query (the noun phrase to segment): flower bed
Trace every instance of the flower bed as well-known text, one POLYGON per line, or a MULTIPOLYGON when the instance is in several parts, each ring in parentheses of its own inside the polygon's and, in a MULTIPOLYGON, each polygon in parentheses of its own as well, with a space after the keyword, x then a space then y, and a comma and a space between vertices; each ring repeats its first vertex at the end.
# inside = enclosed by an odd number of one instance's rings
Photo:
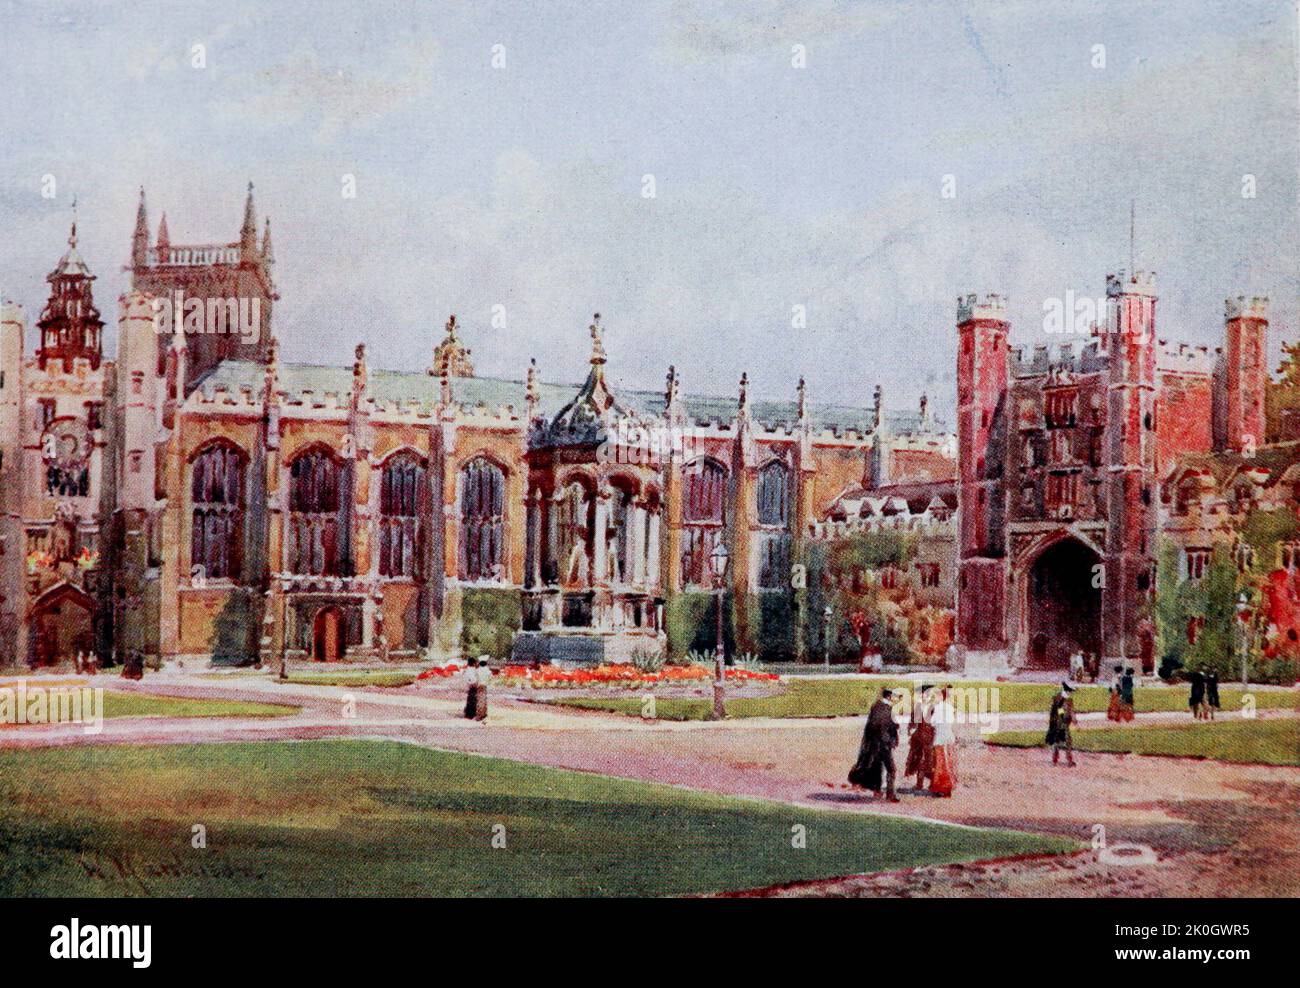
POLYGON ((464 670, 464 666, 452 663, 441 667, 433 667, 419 673, 416 677, 417 681, 432 678, 448 678, 456 675, 464 670))
MULTIPOLYGON (((662 684, 706 682, 713 678, 715 672, 703 666, 666 666, 656 672, 643 671, 630 664, 606 664, 590 668, 569 668, 547 665, 536 668, 519 665, 505 666, 501 673, 502 681, 512 685, 531 686, 535 688, 567 688, 589 686, 624 686, 641 687, 662 684)), ((739 667, 726 668, 725 674, 727 681, 740 682, 758 681, 769 682, 780 680, 777 674, 754 671, 739 667)))

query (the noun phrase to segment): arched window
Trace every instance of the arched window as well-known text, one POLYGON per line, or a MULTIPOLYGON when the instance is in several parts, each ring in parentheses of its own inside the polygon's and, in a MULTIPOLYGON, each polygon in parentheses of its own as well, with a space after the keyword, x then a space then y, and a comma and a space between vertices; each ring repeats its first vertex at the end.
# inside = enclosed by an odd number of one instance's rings
POLYGON ((340 521, 342 471, 338 463, 328 451, 316 449, 299 456, 290 465, 290 520, 288 546, 288 562, 291 573, 309 575, 344 575, 341 545, 342 527, 340 521))
POLYGON ((719 541, 725 537, 726 513, 727 469, 716 460, 705 458, 689 463, 684 471, 682 518, 682 585, 707 586, 711 584, 710 557, 719 541))
POLYGON ((790 545, 789 524, 790 476, 788 467, 780 461, 772 461, 760 470, 757 491, 758 522, 762 528, 759 534, 759 588, 774 589, 786 586, 790 571, 790 545))
POLYGON ((222 443, 206 447, 193 459, 191 466, 192 525, 191 532, 191 567, 203 567, 191 570, 206 579, 239 578, 242 564, 244 468, 244 454, 233 446, 222 443))
POLYGON ((379 571, 381 576, 415 578, 421 576, 424 532, 422 521, 423 509, 427 502, 426 470, 420 459, 408 452, 392 456, 385 464, 381 476, 379 534, 379 571))
POLYGON ((461 472, 461 559, 462 579, 473 581, 502 579, 504 574, 504 542, 505 476, 501 468, 485 457, 478 457, 466 463, 461 472))

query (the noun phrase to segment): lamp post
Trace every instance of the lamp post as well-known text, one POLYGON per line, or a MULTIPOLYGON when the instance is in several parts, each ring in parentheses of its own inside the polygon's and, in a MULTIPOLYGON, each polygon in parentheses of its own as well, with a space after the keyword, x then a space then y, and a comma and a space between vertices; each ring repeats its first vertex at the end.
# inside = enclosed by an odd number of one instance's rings
POLYGON ((729 558, 729 554, 724 544, 720 540, 710 555, 709 562, 717 595, 716 610, 717 614, 715 660, 715 679, 713 685, 713 705, 710 720, 722 720, 725 716, 724 690, 725 686, 725 644, 723 620, 723 611, 725 588, 725 577, 729 558))
POLYGON ((828 603, 823 610, 824 667, 825 671, 829 674, 831 645, 830 634, 830 625, 833 614, 833 607, 828 603))
POLYGON ((1241 678, 1243 688, 1248 687, 1248 660, 1250 641, 1250 632, 1251 610, 1249 606, 1249 596, 1244 590, 1239 596, 1236 606, 1236 611, 1241 627, 1241 646, 1240 650, 1241 678))

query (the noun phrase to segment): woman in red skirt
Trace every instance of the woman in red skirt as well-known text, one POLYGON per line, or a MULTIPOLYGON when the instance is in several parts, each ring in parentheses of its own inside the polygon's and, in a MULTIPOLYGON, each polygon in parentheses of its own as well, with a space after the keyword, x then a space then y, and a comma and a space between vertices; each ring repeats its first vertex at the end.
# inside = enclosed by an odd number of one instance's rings
POLYGON ((933 709, 931 720, 934 732, 933 755, 933 767, 929 790, 934 796, 951 797, 956 781, 955 754, 956 746, 955 723, 955 710, 950 698, 950 686, 944 686, 933 709))

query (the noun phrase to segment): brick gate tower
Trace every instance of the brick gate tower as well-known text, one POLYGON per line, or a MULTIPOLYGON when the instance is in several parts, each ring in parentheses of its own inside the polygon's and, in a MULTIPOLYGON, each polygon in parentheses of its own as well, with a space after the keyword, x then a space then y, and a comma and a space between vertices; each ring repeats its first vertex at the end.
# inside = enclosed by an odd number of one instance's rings
POLYGON ((958 473, 960 513, 958 604, 958 639, 969 652, 999 653, 1005 650, 1005 555, 1003 526, 1005 510, 1002 449, 1005 433, 1009 326, 1004 298, 995 294, 980 297, 973 294, 958 299, 957 313, 958 351, 958 473))
POLYGON ((1154 631, 1148 611, 1154 585, 1158 495, 1156 471, 1156 403, 1155 274, 1137 271, 1127 278, 1123 272, 1107 277, 1107 319, 1104 336, 1108 357, 1107 419, 1105 432, 1107 525, 1102 602, 1103 655, 1107 661, 1153 666, 1154 631))

